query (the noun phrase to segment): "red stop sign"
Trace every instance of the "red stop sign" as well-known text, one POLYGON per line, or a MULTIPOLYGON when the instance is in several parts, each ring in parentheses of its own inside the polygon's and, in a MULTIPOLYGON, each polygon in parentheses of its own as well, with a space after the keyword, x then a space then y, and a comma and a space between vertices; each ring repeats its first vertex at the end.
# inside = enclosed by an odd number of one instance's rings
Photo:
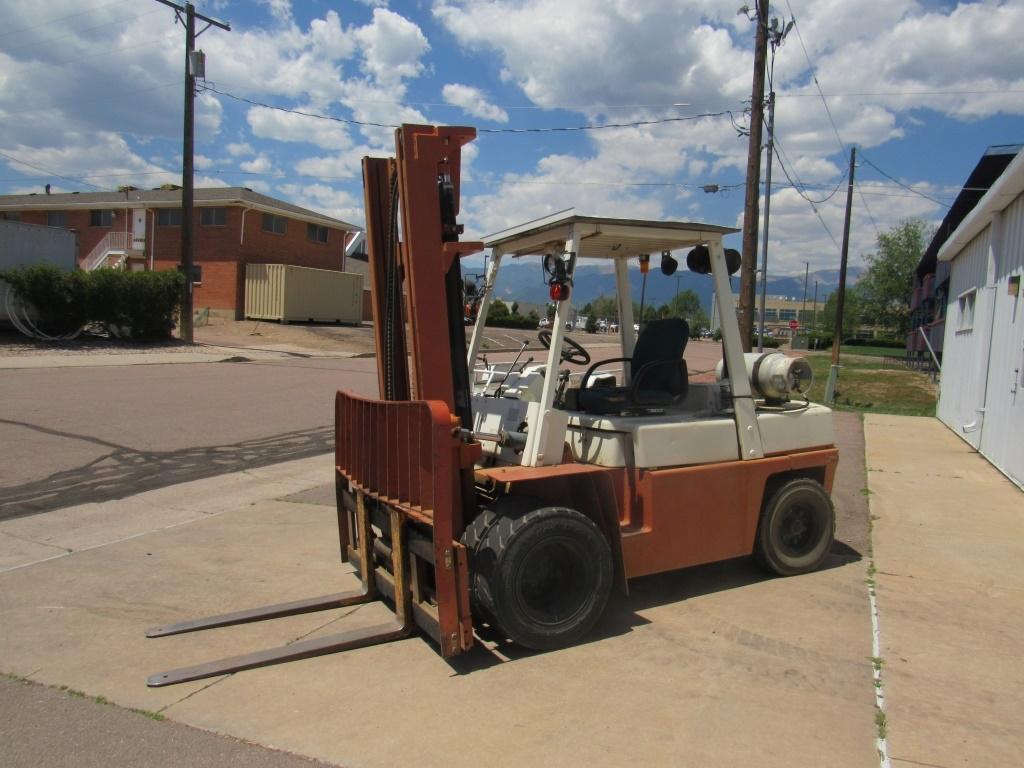
POLYGON ((796 330, 799 328, 799 324, 797 320, 790 320, 789 323, 789 328, 792 330, 796 330))

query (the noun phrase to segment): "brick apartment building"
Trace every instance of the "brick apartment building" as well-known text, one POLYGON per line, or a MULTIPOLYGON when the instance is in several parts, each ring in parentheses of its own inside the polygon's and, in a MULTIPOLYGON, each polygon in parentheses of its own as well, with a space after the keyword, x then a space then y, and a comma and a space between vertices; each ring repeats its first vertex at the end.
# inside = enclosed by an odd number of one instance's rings
MULTIPOLYGON (((342 271, 345 267, 345 246, 359 227, 241 187, 195 189, 193 251, 197 270, 194 305, 198 309, 208 307, 213 313, 240 318, 243 311, 245 267, 250 263, 279 263, 342 271)), ((128 189, 124 191, 0 196, 0 218, 74 230, 78 236, 77 266, 86 270, 102 266, 120 266, 135 270, 176 268, 181 262, 181 189, 172 187, 150 190, 128 189)))

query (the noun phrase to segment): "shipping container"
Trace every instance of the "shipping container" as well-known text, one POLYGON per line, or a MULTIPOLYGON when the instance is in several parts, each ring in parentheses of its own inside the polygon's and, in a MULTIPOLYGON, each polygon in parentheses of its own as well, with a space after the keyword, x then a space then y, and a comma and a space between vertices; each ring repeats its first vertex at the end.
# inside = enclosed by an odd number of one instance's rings
POLYGON ((360 324, 362 317, 363 275, 335 271, 280 264, 247 264, 246 269, 245 292, 245 317, 249 319, 277 320, 283 323, 298 321, 360 324))

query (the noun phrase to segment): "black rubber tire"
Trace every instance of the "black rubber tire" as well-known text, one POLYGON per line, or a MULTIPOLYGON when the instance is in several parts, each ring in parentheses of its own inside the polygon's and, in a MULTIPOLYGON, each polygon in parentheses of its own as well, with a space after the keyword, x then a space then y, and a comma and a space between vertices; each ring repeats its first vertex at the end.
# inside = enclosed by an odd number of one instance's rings
POLYGON ((486 620, 519 645, 536 650, 549 650, 564 647, 582 639, 602 617, 611 591, 613 568, 611 549, 597 524, 578 511, 565 507, 543 505, 541 501, 507 496, 480 513, 466 529, 461 541, 468 549, 471 605, 475 615, 486 620))
POLYGON ((778 575, 788 576, 806 573, 817 569, 828 555, 834 540, 835 514, 831 498, 819 482, 807 478, 799 478, 784 483, 775 490, 762 511, 755 544, 755 557, 760 564, 778 575))

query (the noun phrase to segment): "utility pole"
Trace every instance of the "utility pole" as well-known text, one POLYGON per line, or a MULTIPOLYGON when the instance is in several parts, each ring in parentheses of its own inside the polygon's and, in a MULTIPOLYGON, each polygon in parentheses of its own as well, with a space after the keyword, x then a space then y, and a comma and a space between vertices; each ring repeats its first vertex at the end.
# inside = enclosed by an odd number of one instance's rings
POLYGON ((182 22, 186 32, 183 141, 181 246, 181 269, 185 277, 185 291, 180 312, 179 337, 190 344, 193 340, 193 297, 194 291, 193 278, 194 264, 193 260, 194 164, 194 113, 195 83, 197 74, 206 75, 196 71, 202 66, 201 51, 199 57, 195 56, 195 39, 211 26, 216 26, 227 31, 231 31, 230 25, 197 13, 193 4, 189 1, 182 6, 168 0, 156 1, 174 9, 178 21, 182 22), (196 18, 206 22, 206 26, 197 33, 195 29, 196 18))
POLYGON ((851 147, 847 197, 846 203, 840 266, 839 282, 836 299, 836 308, 830 370, 828 382, 826 388, 826 402, 830 403, 834 402, 835 385, 838 373, 841 340, 842 336, 845 290, 849 242, 849 234, 851 218, 856 149, 851 147))
POLYGON ((767 55, 767 34, 768 0, 756 0, 756 25, 749 144, 743 231, 743 241, 739 291, 740 311, 739 323, 742 344, 745 352, 751 351, 753 324, 753 308, 756 285, 755 280, 755 269, 757 256, 761 153, 764 100, 765 67, 767 55))
POLYGON ((805 280, 803 294, 801 314, 803 316, 805 316, 806 310, 806 301, 808 289, 809 267, 809 261, 805 261, 805 280))
MULTIPOLYGON (((774 136, 775 94, 774 89, 769 93, 768 108, 769 112, 768 123, 768 136, 766 166, 765 203, 764 228, 762 246, 761 285, 759 312, 759 330, 758 351, 763 353, 763 339, 765 331, 765 315, 769 229, 774 136)), ((773 62, 774 60, 774 45, 773 47, 773 62)))
POLYGON ((816 336, 817 328, 817 298, 819 281, 816 278, 814 290, 813 309, 812 327, 812 331, 816 336))

